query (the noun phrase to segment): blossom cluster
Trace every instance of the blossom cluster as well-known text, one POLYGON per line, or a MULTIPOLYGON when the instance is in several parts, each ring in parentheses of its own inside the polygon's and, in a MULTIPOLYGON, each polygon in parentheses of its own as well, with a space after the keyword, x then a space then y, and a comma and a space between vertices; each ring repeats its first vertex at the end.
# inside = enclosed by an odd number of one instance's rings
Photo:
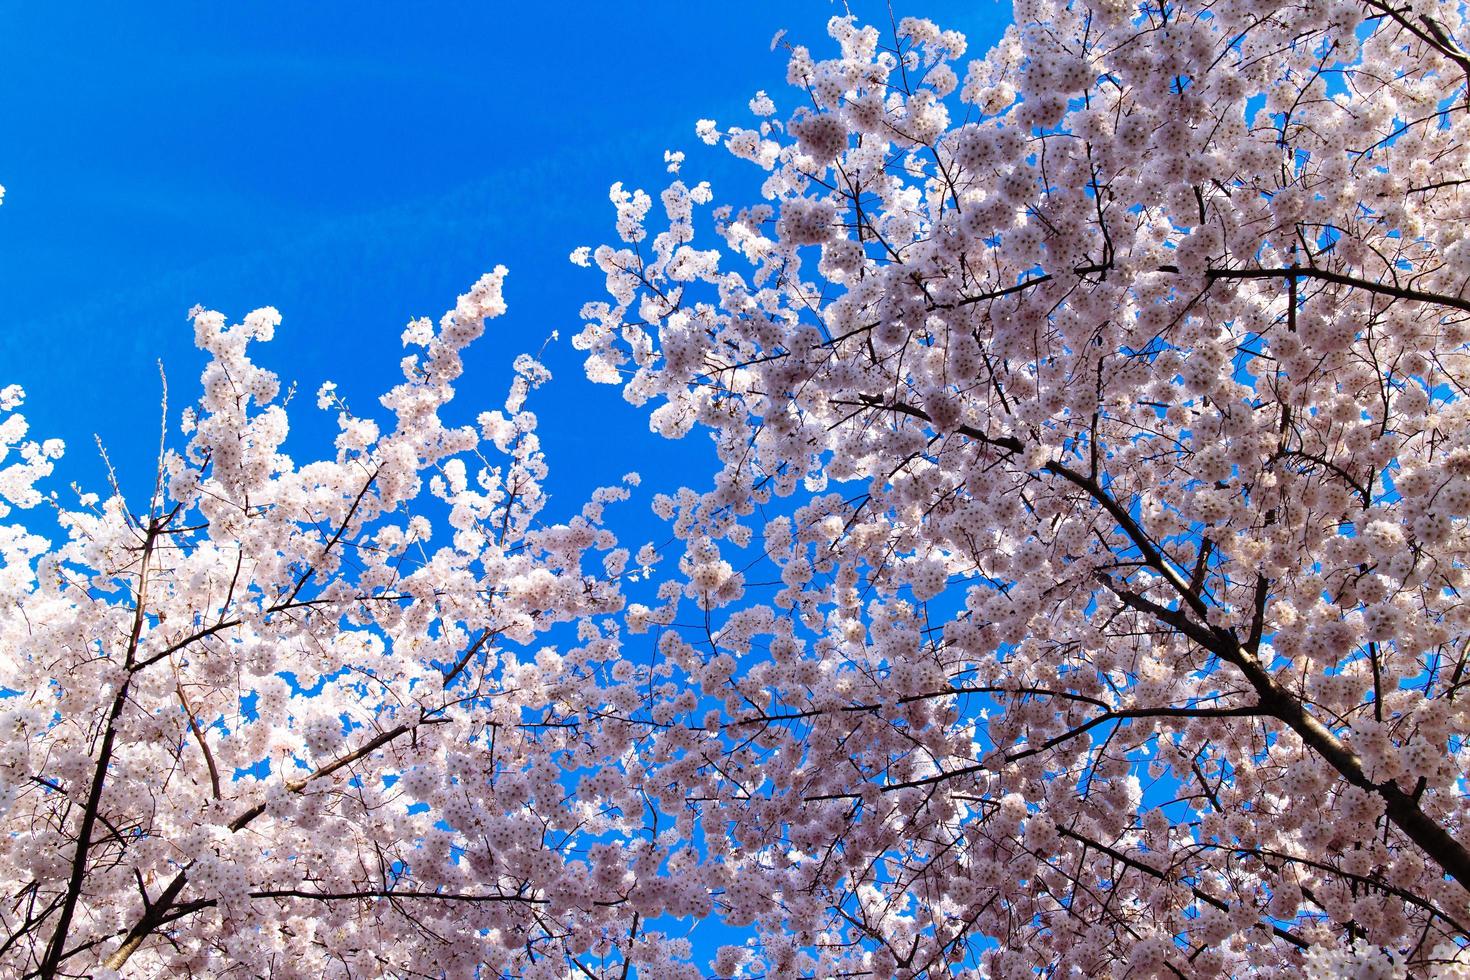
POLYGON ((546 519, 546 463, 526 399, 551 376, 534 357, 518 357, 506 404, 465 425, 446 413, 463 369, 461 354, 503 310, 503 266, 480 279, 439 321, 413 320, 404 331, 403 381, 381 397, 387 418, 355 414, 330 382, 320 388, 317 406, 335 416, 339 434, 326 457, 298 462, 283 451, 290 424, 278 377, 252 359, 252 346, 271 340, 281 315, 265 308, 232 325, 218 312, 194 310, 195 341, 207 356, 200 400, 181 414, 182 446, 169 439, 151 500, 84 494, 70 510, 38 489, 62 447, 27 441, 18 388, 0 392, 0 451, 21 457, 0 471, 0 491, 11 506, 53 502, 63 540, 55 546, 26 525, 0 529, 0 729, 0 877, 16 886, 19 903, 0 911, 0 972, 18 975, 395 975, 437 962, 447 975, 549 976, 548 962, 649 963, 649 975, 689 954, 677 941, 635 926, 641 916, 708 910, 709 876, 693 852, 663 842, 634 846, 645 813, 618 769, 637 732, 604 714, 609 699, 635 710, 644 676, 621 658, 616 625, 629 558, 604 520, 639 478, 600 489, 563 523, 546 519), (586 848, 609 836, 630 843, 607 852, 589 877, 586 848), (637 947, 609 946, 608 937, 637 934, 637 947), (578 788, 575 774, 591 767, 604 775, 578 788), (665 867, 671 876, 635 875, 628 869, 665 867))

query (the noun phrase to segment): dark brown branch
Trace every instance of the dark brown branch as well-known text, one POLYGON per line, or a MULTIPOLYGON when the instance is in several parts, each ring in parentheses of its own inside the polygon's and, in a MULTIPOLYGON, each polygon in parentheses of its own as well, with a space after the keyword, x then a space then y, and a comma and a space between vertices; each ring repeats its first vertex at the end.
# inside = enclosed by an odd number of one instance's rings
POLYGON ((145 620, 146 597, 151 561, 162 519, 156 516, 149 523, 142 546, 133 613, 133 620, 124 662, 126 672, 113 699, 104 727, 87 799, 83 809, 67 887, 58 914, 57 922, 37 973, 44 980, 53 980, 64 955, 73 916, 84 885, 92 835, 99 817, 104 786, 116 744, 118 721, 128 701, 133 663, 145 620))

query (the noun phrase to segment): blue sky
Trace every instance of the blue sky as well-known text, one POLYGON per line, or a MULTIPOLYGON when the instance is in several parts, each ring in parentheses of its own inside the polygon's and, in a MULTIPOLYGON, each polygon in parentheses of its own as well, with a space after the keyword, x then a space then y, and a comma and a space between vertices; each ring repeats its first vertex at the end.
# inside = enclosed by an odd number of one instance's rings
MULTIPOLYGON (((280 308, 284 324, 256 358, 299 386, 288 447, 299 463, 331 452, 332 417, 315 409, 314 390, 329 378, 359 412, 384 417, 372 400, 398 380, 399 334, 408 318, 439 315, 483 272, 505 263, 510 310, 469 353, 456 409, 464 419, 502 404, 516 353, 538 350, 553 329, 562 335, 545 355, 557 378, 532 396, 552 470, 550 520, 568 517, 593 488, 641 470, 644 486, 620 511, 654 535, 648 502, 658 490, 704 485, 713 454, 699 435, 673 445, 648 433, 646 411, 627 405, 614 388, 588 384, 570 344, 582 303, 603 297, 600 275, 567 262, 571 249, 612 239, 611 182, 657 190, 665 184, 664 149, 688 150, 685 178, 711 180, 718 202, 757 201, 760 172, 693 137, 697 118, 747 124, 749 98, 764 88, 787 110, 796 96, 785 84, 785 53, 769 51, 776 29, 819 52, 832 50, 823 25, 844 7, 824 0, 532 4, 400 2, 61 4, 0 2, 0 264, 0 386, 21 383, 34 437, 65 439, 69 451, 50 484, 70 506, 69 481, 105 494, 104 469, 91 440, 99 436, 136 504, 152 488, 159 401, 158 360, 168 371, 174 445, 179 411, 195 398, 202 363, 185 314, 195 303, 223 311, 234 322, 263 304, 280 308)), ((894 8, 970 34, 972 55, 984 54, 1009 16, 999 3, 930 0, 894 8)), ((694 935, 700 960, 729 937, 708 923, 694 935)), ((854 3, 854 13, 880 26, 889 20, 886 4, 854 3)))
MULTIPOLYGON (((300 387, 289 448, 299 463, 331 452, 332 416, 314 409, 314 390, 329 378, 361 413, 383 417, 372 400, 398 380, 401 328, 410 317, 439 315, 483 272, 505 263, 510 310, 469 353, 456 410, 462 419, 502 404, 516 353, 538 350, 553 329, 562 335, 545 356, 557 379, 531 396, 552 467, 550 520, 573 513, 591 489, 637 468, 644 485, 618 515, 639 514, 629 546, 658 533, 646 506, 655 492, 687 484, 703 488, 713 455, 701 436, 670 444, 647 433, 646 410, 627 405, 614 388, 587 384, 570 343, 583 302, 603 298, 600 275, 567 262, 571 249, 612 239, 611 182, 656 190, 665 184, 664 149, 687 150, 686 180, 710 179, 718 203, 756 201, 760 172, 693 137, 697 118, 746 124, 750 96, 765 88, 785 112, 797 96, 785 83, 785 53, 769 51, 776 29, 826 57, 825 21, 847 8, 830 0, 640 0, 630 3, 385 2, 381 0, 225 3, 149 0, 141 4, 0 1, 0 271, 0 386, 22 384, 34 437, 62 437, 69 447, 51 488, 73 480, 102 493, 104 469, 91 443, 95 432, 135 498, 152 489, 161 360, 169 375, 174 442, 179 411, 196 397, 201 358, 185 314, 195 304, 221 310, 234 322, 259 305, 279 307, 284 323, 257 358, 300 387)), ((925 16, 970 35, 970 56, 981 56, 1009 19, 1009 6, 993 0, 893 0, 895 16, 925 16)), ((882 26, 890 17, 886 2, 850 0, 860 19, 882 26)), ((695 934, 698 962, 729 936, 708 923, 695 934)))
MULTIPOLYGON (((440 314, 483 270, 506 263, 511 311, 472 352, 460 407, 471 415, 502 400, 511 359, 559 328, 563 340, 547 354, 558 380, 533 401, 566 503, 638 463, 646 478, 684 470, 703 449, 671 446, 647 435, 645 417, 609 388, 588 385, 569 343, 582 302, 601 297, 600 276, 566 262, 570 249, 612 237, 607 188, 615 180, 657 189, 666 147, 689 150, 687 177, 712 180, 718 200, 754 201, 757 171, 694 139, 694 120, 747 121, 747 99, 762 87, 789 108, 783 55, 768 44, 778 27, 820 52, 826 19, 844 8, 827 0, 528 4, 423 2, 39 4, 0 1, 0 185, 0 383, 25 386, 33 434, 66 439, 69 453, 57 475, 96 487, 103 472, 91 439, 98 433, 128 485, 150 485, 159 396, 156 361, 164 361, 176 410, 194 397, 201 361, 184 314, 196 302, 237 319, 258 305, 278 306, 285 323, 259 358, 309 394, 330 377, 361 411, 395 380, 401 326, 412 316, 440 314)), ((894 13, 926 16, 971 34, 973 54, 984 53, 1009 12, 997 3, 926 2, 894 13)), ((303 398, 293 415, 292 450, 303 461, 328 422, 303 398)), ((875 24, 888 22, 886 5, 856 3, 853 11, 875 24)))

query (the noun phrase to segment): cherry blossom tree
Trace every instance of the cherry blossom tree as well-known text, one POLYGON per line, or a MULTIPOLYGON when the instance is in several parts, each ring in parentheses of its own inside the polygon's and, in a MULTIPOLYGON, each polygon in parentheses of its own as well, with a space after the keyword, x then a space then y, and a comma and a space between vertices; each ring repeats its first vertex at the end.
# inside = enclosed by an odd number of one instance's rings
POLYGON ((759 92, 751 128, 701 123, 700 136, 764 170, 763 204, 713 209, 714 247, 702 247, 692 216, 711 194, 678 181, 661 194, 668 224, 648 241, 649 196, 614 188, 621 243, 574 256, 596 262, 613 300, 584 309, 589 376, 618 384, 666 436, 707 428, 721 463, 712 485, 665 501, 704 623, 682 621, 674 588, 656 609, 630 608, 629 625, 663 625, 659 649, 723 709, 697 733, 661 731, 685 797, 700 797, 708 846, 737 876, 720 901, 729 916, 756 924, 760 945, 723 954, 719 975, 1033 976, 1464 975, 1470 912, 1466 568, 1470 457, 1465 143, 1469 69, 1460 4, 1021 2, 1001 43, 967 64, 965 38, 914 18, 881 31, 834 18, 831 58, 790 46, 791 113, 759 92), (734 570, 755 539, 780 581, 763 605, 739 601, 764 574, 734 570), (691 737, 708 760, 697 795, 683 774, 691 737))
MULTIPOLYGON (((461 371, 460 351, 502 310, 503 267, 482 278, 437 325, 419 319, 405 329, 404 382, 382 397, 389 424, 352 413, 328 383, 317 404, 338 414, 334 456, 298 465, 279 451, 289 428, 277 377, 250 360, 249 344, 269 340, 280 317, 267 308, 230 327, 219 313, 195 312, 196 343, 209 354, 199 406, 184 413, 187 447, 160 450, 157 484, 144 508, 89 493, 58 515, 67 540, 58 547, 14 524, 0 538, 3 555, 3 783, 4 973, 14 976, 426 975, 475 976, 477 968, 529 976, 564 976, 566 957, 606 951, 609 931, 626 938, 648 908, 628 881, 643 864, 676 873, 692 852, 637 837, 642 809, 627 803, 637 784, 607 776, 628 745, 616 732, 607 740, 574 720, 628 701, 615 682, 586 686, 567 671, 622 677, 597 618, 618 608, 628 557, 602 523, 604 507, 628 496, 627 486, 603 488, 564 524, 541 523, 546 470, 526 396, 549 377, 538 362, 522 356, 504 410, 481 413, 475 426, 447 426, 439 416, 461 371), (573 650, 523 654, 541 633, 574 622, 573 650), (579 767, 594 770, 582 788, 559 780, 579 767), (606 798, 623 802, 631 818, 609 814, 606 798), (436 540, 431 502, 449 529, 436 540)), ((49 474, 61 444, 27 442, 15 387, 1 394, 0 447, 21 459, 0 471, 5 510, 47 502, 33 484, 49 474)), ((707 891, 675 887, 656 900, 687 915, 709 911, 707 891)), ((644 934, 650 956, 670 955, 644 934)))
POLYGON ((85 493, 74 507, 44 488, 62 446, 28 438, 16 388, 1 391, 0 519, 1 646, 0 969, 19 976, 833 977, 1470 976, 1469 605, 1470 383, 1470 161, 1457 135, 1470 109, 1470 59, 1457 3, 1019 1, 1015 25, 982 57, 957 33, 915 18, 876 28, 834 17, 831 58, 788 44, 791 112, 757 92, 748 128, 700 122, 699 137, 759 166, 761 203, 722 207, 673 152, 657 228, 650 195, 613 185, 618 243, 572 253, 604 274, 610 299, 583 307, 588 376, 620 387, 663 436, 711 435, 710 472, 652 500, 670 543, 620 548, 607 507, 633 494, 633 475, 564 516, 548 510, 545 461, 527 400, 550 374, 524 355, 504 407, 457 426, 441 415, 461 381, 460 353, 502 309, 502 268, 481 279, 440 321, 409 324, 403 382, 383 397, 386 420, 355 414, 328 384, 317 396, 340 426, 332 453, 302 464, 285 455, 286 401, 249 346, 270 339, 278 315, 195 313, 196 341, 208 356, 199 405, 167 420, 147 503, 85 493), (688 924, 711 916, 749 937, 696 956, 688 924), (59 546, 31 515, 59 517, 59 546))

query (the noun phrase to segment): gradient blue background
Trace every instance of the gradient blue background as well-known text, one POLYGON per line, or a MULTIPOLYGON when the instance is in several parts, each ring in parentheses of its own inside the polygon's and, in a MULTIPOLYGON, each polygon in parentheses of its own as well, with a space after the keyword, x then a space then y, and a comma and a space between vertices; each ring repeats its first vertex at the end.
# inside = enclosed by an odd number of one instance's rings
MULTIPOLYGON (((833 50, 824 23, 844 7, 824 0, 525 4, 422 2, 56 4, 0 2, 0 237, 0 383, 25 386, 33 434, 65 439, 69 452, 57 475, 95 486, 103 473, 90 437, 100 435, 128 486, 151 486, 159 397, 157 361, 165 363, 175 410, 194 398, 200 366, 185 312, 197 302, 237 320, 258 305, 278 306, 284 325, 257 358, 311 394, 330 377, 360 412, 398 379, 399 331, 410 317, 441 314, 478 275, 500 262, 510 267, 509 312, 472 351, 458 409, 469 415, 501 403, 512 357, 560 329, 562 340, 547 353, 557 382, 532 398, 565 503, 638 462, 648 478, 687 467, 705 449, 652 439, 642 412, 624 404, 614 389, 587 384, 570 344, 582 302, 603 297, 599 274, 568 264, 571 248, 612 239, 609 184, 662 188, 664 149, 687 149, 686 178, 712 180, 718 201, 753 202, 761 172, 695 140, 697 118, 748 124, 747 100, 763 87, 788 111, 799 95, 785 85, 785 52, 769 50, 778 27, 819 54, 833 50)), ((972 55, 984 54, 1010 12, 993 1, 928 0, 894 9, 970 33, 972 55)), ((305 396, 293 406, 293 453, 326 452, 327 417, 305 396)), ((888 24, 886 4, 857 3, 852 10, 868 23, 888 24)))
MULTIPOLYGON (((634 519, 628 545, 663 532, 646 507, 655 490, 704 485, 713 458, 703 436, 671 444, 649 434, 645 410, 626 405, 615 388, 588 384, 570 342, 582 303, 603 297, 601 276, 566 261, 572 248, 613 238, 612 181, 656 191, 666 184, 663 150, 687 150, 686 180, 711 179, 718 202, 754 203, 762 173, 693 137, 697 118, 749 125, 747 102, 758 88, 769 91, 784 114, 801 96, 784 83, 786 54, 769 50, 777 28, 827 58, 826 20, 845 8, 825 0, 536 4, 339 2, 216 4, 151 1, 135 5, 0 2, 0 261, 0 385, 22 384, 33 436, 64 438, 69 450, 49 488, 73 481, 105 495, 105 471, 91 439, 101 437, 135 506, 152 487, 158 425, 160 359, 168 372, 175 445, 179 410, 195 398, 201 365, 185 314, 195 303, 223 311, 234 322, 259 305, 279 307, 285 322, 256 359, 300 384, 287 449, 300 462, 332 453, 333 417, 314 408, 314 391, 328 378, 363 415, 386 416, 373 399, 399 380, 400 330, 412 316, 437 316, 484 271, 505 263, 510 311, 471 349, 454 414, 463 420, 503 403, 513 357, 561 331, 545 357, 557 380, 532 396, 552 469, 550 519, 569 517, 591 489, 638 468, 646 482, 622 516, 634 519)), ((977 57, 996 39, 1010 11, 994 1, 924 0, 894 8, 966 32, 977 57)), ((692 934, 700 963, 731 935, 712 923, 692 934)), ((858 2, 852 8, 866 23, 888 24, 886 4, 858 2)), ((47 517, 28 519, 40 533, 56 535, 47 517)))

